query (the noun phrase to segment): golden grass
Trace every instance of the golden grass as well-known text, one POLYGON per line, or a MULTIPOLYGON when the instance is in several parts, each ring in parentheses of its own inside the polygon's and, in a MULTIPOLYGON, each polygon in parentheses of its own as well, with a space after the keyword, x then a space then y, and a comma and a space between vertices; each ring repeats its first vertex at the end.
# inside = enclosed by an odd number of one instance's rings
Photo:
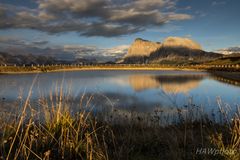
MULTIPOLYGON (((240 156, 240 114, 239 110, 235 115, 231 121, 233 122, 228 122, 229 128, 228 128, 230 135, 229 137, 223 137, 223 133, 215 133, 210 136, 212 143, 216 145, 222 152, 225 159, 232 160, 239 160, 240 156), (234 151, 234 155, 233 153, 234 151)), ((225 114, 225 112, 223 113, 225 114)), ((225 115, 223 116, 225 117, 225 115)))
POLYGON ((92 70, 185 70, 204 71, 228 71, 235 72, 240 71, 240 67, 230 66, 232 67, 214 67, 214 65, 206 65, 202 64, 196 65, 182 65, 152 64, 115 64, 111 65, 107 64, 98 64, 94 65, 56 65, 36 66, 25 66, 27 67, 20 66, 0 66, 0 73, 3 74, 11 74, 32 73, 52 72, 71 71, 92 70))
MULTIPOLYGON (((38 120, 35 112, 31 110, 31 106, 29 99, 31 95, 31 88, 27 98, 22 108, 22 111, 17 119, 12 120, 1 124, 0 151, 0 159, 51 159, 84 159, 91 160, 96 159, 103 160, 108 159, 108 155, 105 144, 104 139, 105 132, 109 130, 106 126, 101 126, 97 125, 97 122, 90 112, 83 111, 72 116, 68 107, 67 97, 64 97, 62 89, 60 91, 56 90, 55 96, 51 96, 49 99, 39 98, 39 103, 43 110, 44 114, 43 119, 38 120), (27 109, 30 109, 30 113, 28 113, 27 109)), ((4 122, 4 118, 0 120, 4 122)), ((34 81, 32 85, 33 87, 34 81)))

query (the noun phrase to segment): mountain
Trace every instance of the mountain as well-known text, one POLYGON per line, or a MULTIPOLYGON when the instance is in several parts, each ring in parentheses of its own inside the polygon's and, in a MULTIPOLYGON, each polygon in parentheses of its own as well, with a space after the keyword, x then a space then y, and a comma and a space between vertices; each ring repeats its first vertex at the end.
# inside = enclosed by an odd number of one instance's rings
POLYGON ((8 53, 2 52, 0 52, 0 65, 5 65, 3 64, 12 65, 21 65, 26 64, 24 65, 39 64, 55 64, 56 62, 56 61, 53 57, 41 56, 34 56, 30 54, 28 55, 13 55, 8 53))
POLYGON ((130 47, 122 62, 125 63, 175 63, 173 64, 180 63, 198 63, 207 61, 222 57, 222 55, 217 53, 203 51, 201 45, 191 39, 178 37, 168 37, 162 42, 164 43, 156 42, 152 42, 150 41, 137 38, 130 47))
POLYGON ((139 38, 137 38, 129 48, 128 51, 127 55, 124 57, 140 56, 150 56, 151 53, 155 51, 161 47, 161 43, 159 42, 153 42, 139 38))
POLYGON ((60 60, 51 56, 34 55, 30 54, 26 55, 15 55, 4 52, 0 52, 0 65, 33 65, 31 64, 38 65, 43 65, 60 64, 91 64, 96 63, 98 62, 94 59, 89 59, 79 58, 71 61, 67 60, 60 60))
POLYGON ((124 57, 122 61, 119 62, 128 63, 140 62, 145 61, 146 58, 150 56, 150 54, 156 51, 162 47, 160 46, 162 46, 160 42, 154 42, 146 40, 139 38, 137 38, 131 45, 128 50, 128 52, 124 57))
POLYGON ((174 47, 183 48, 188 48, 194 50, 200 50, 202 49, 201 45, 196 42, 192 40, 187 38, 175 37, 169 37, 165 39, 162 45, 162 47, 165 47, 169 48, 173 47, 174 49, 174 47))
POLYGON ((232 47, 220 49, 215 52, 220 53, 226 55, 236 54, 240 54, 240 47, 238 46, 236 47, 232 47))

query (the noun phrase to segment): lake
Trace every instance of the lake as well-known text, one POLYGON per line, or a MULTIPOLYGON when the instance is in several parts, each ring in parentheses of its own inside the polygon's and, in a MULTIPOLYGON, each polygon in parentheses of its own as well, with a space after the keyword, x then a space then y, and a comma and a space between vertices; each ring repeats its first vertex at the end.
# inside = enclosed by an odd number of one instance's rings
POLYGON ((69 108, 75 113, 78 109, 75 104, 80 102, 83 96, 85 99, 83 104, 88 105, 95 111, 103 111, 115 109, 126 111, 135 111, 141 113, 152 113, 156 108, 160 108, 164 110, 168 110, 171 108, 180 108, 185 106, 191 104, 204 108, 204 110, 208 112, 217 111, 220 103, 233 108, 240 105, 240 83, 231 81, 220 77, 214 76, 206 72, 182 71, 72 71, 70 72, 58 72, 34 74, 26 74, 0 75, 0 87, 1 109, 3 111, 12 111, 16 109, 16 105, 10 105, 8 104, 18 103, 20 98, 22 104, 25 98, 26 99, 31 85, 35 77, 38 76, 32 90, 31 103, 38 105, 33 105, 34 109, 38 110, 39 98, 43 97, 47 98, 51 95, 59 94, 61 90, 65 96, 72 100, 69 108))

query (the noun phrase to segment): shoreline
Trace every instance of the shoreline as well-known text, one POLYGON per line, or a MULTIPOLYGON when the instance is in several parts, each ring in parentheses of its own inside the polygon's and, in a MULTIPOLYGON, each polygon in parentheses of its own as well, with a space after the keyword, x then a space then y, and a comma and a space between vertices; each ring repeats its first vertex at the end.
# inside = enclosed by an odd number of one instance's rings
POLYGON ((211 71, 208 73, 212 73, 210 74, 221 77, 232 81, 238 81, 239 83, 240 79, 240 72, 239 71, 237 72, 228 72, 224 71, 226 72, 222 71, 211 71))
POLYGON ((208 71, 205 69, 190 68, 186 68, 168 67, 103 67, 99 66, 101 67, 91 67, 73 68, 55 69, 51 69, 44 71, 42 71, 40 67, 39 69, 41 70, 36 70, 22 71, 5 71, 1 72, 0 70, 0 75, 7 74, 29 74, 44 73, 61 72, 82 71, 114 71, 114 70, 118 71, 122 70, 123 71, 132 71, 130 70, 137 71, 142 71, 140 70, 151 71, 171 70, 182 71, 196 71, 201 72, 208 71))
MULTIPOLYGON (((190 71, 203 72, 207 72, 219 75, 225 74, 227 74, 223 76, 228 76, 229 74, 233 75, 234 74, 239 74, 240 76, 240 70, 216 70, 209 68, 200 68, 176 67, 157 67, 133 66, 126 67, 126 66, 107 67, 97 66, 90 66, 85 67, 67 68, 56 68, 56 69, 49 67, 40 68, 34 69, 30 67, 27 67, 23 69, 18 67, 12 67, 8 70, 10 71, 1 71, 1 67, 0 70, 0 75, 22 74, 30 74, 43 73, 62 72, 81 71, 115 71, 113 70, 120 71, 145 71, 190 71), (10 70, 15 70, 13 69, 19 69, 20 71, 12 71, 10 70), (26 69, 26 71, 21 71, 22 70, 23 70, 26 69)), ((235 79, 240 80, 240 78, 239 76, 235 76, 238 77, 233 79, 235 79)))
POLYGON ((87 67, 83 68, 76 68, 64 69, 60 69, 44 71, 38 71, 40 70, 34 71, 25 71, 15 72, 11 71, 7 72, 0 72, 0 74, 26 74, 43 73, 61 72, 82 71, 106 71, 123 70, 127 71, 131 70, 135 71, 137 70, 139 71, 144 70, 151 71, 164 70, 168 70, 191 71, 205 71, 207 70, 199 69, 191 69, 171 68, 162 68, 144 67, 120 67, 116 68, 112 67, 111 68, 105 67, 87 67))

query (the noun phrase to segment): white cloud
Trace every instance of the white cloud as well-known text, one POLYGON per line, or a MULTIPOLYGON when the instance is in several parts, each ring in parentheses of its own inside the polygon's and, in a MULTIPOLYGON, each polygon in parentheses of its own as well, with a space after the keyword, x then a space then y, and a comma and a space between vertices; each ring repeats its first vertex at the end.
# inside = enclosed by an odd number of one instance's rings
POLYGON ((119 55, 126 54, 128 50, 129 46, 130 45, 119 45, 121 46, 117 46, 112 48, 103 49, 106 53, 108 55, 115 55, 113 56, 119 55))
POLYGON ((213 1, 211 5, 214 6, 221 5, 225 5, 227 3, 224 1, 213 1))

